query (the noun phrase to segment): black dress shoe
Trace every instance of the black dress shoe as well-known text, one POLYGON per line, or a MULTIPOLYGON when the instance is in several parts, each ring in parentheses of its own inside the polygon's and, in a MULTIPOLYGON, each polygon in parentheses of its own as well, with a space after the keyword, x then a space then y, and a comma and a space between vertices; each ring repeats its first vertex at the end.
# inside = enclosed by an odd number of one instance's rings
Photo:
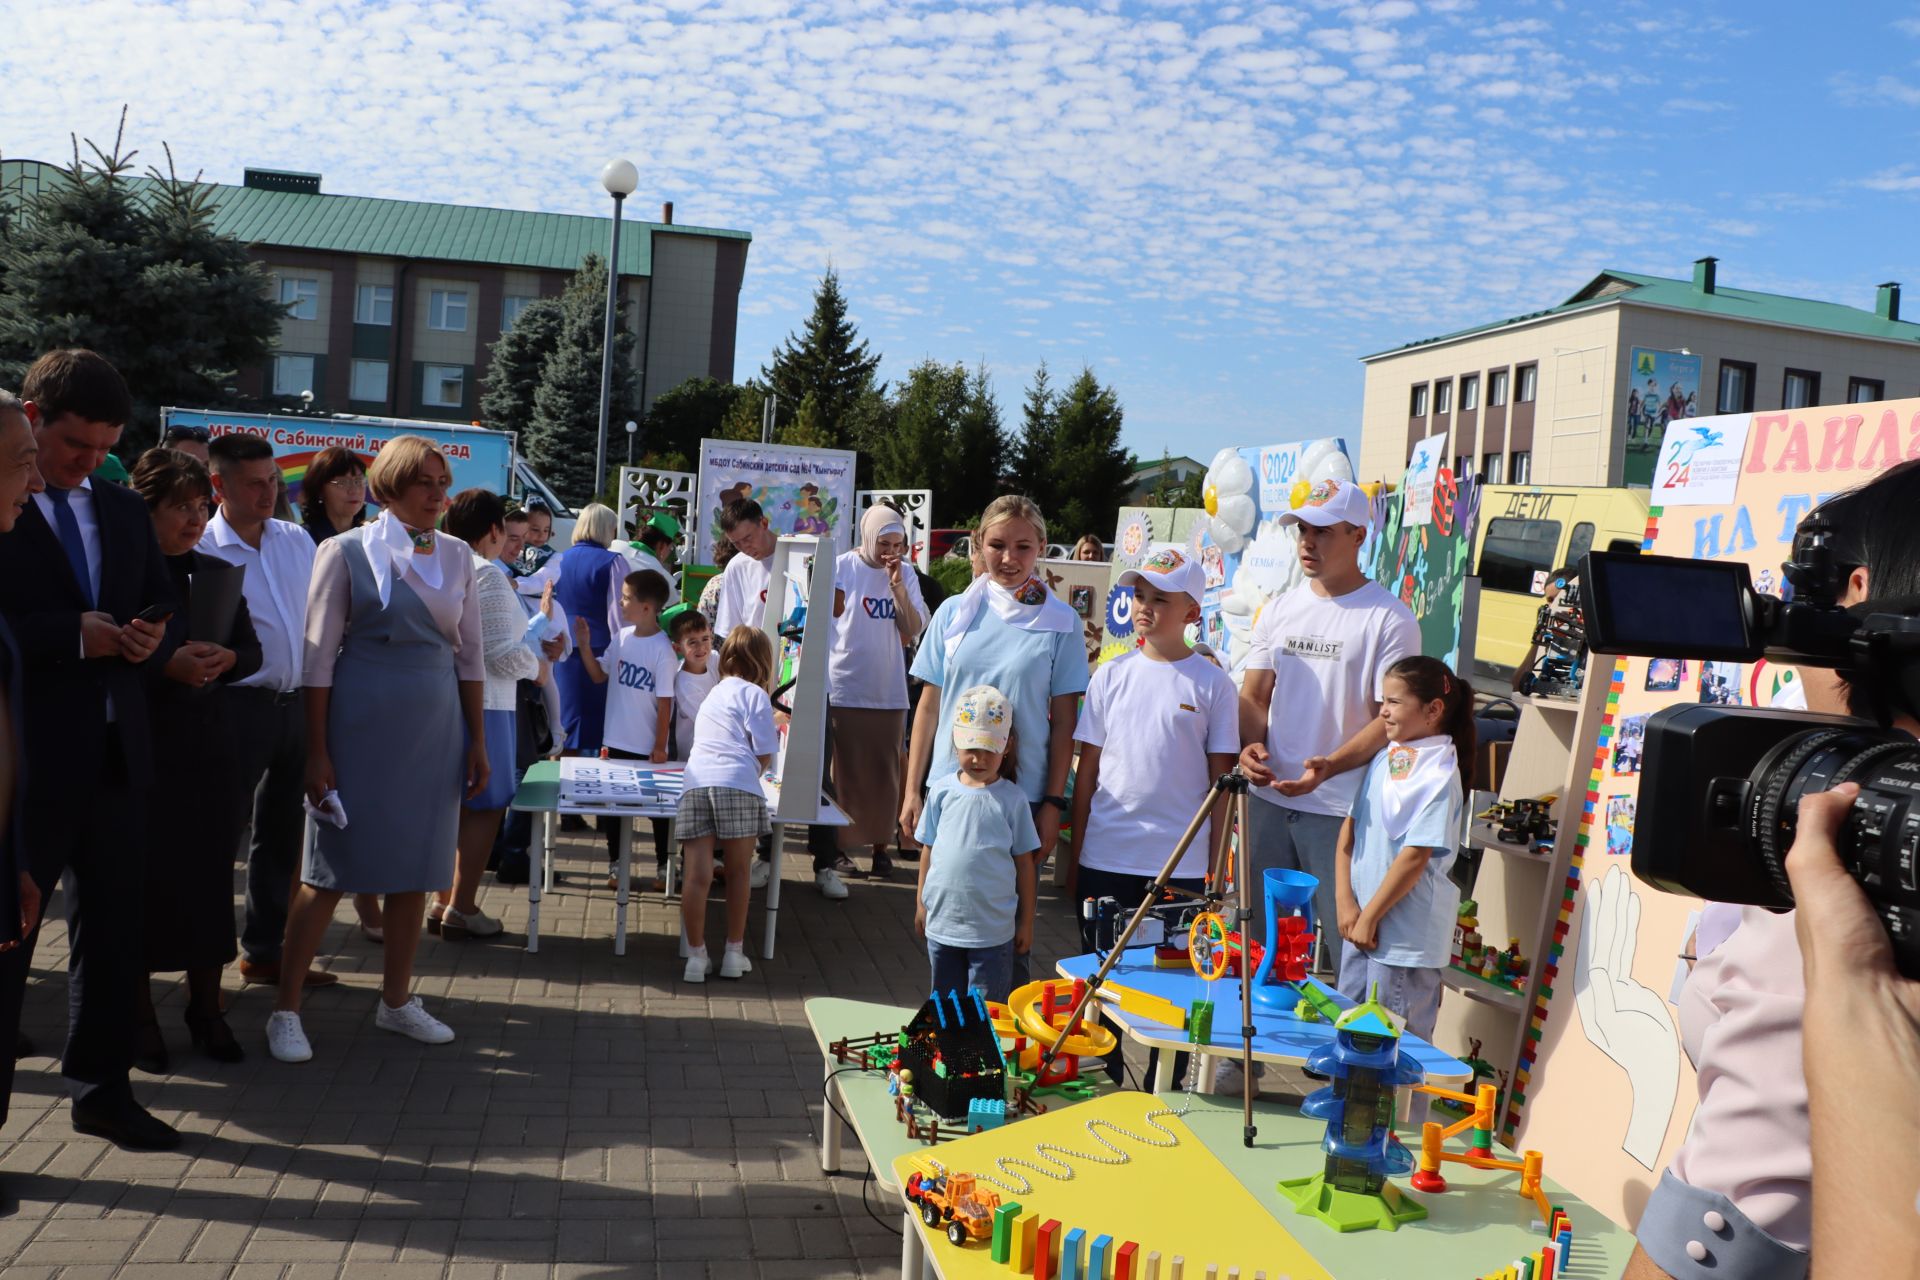
POLYGON ((176 1129, 155 1117, 128 1096, 110 1100, 77 1099, 71 1105, 71 1124, 76 1132, 105 1138, 124 1149, 140 1151, 160 1151, 174 1149, 180 1145, 181 1135, 176 1129))
POLYGON ((215 1061, 230 1063, 244 1061, 245 1053, 221 1014, 197 1014, 192 1010, 188 1010, 185 1017, 193 1047, 215 1061))
POLYGON ((144 1023, 136 1029, 133 1064, 139 1070, 150 1075, 165 1075, 169 1068, 169 1059, 165 1043, 157 1023, 144 1023))

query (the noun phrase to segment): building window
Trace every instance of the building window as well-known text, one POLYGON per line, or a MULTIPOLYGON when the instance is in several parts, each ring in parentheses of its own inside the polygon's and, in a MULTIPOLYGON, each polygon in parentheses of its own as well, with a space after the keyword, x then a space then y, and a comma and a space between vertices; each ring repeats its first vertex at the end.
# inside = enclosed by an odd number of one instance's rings
POLYGON ((444 408, 461 408, 464 401, 464 370, 462 366, 430 365, 423 366, 422 402, 424 406, 444 408))
POLYGON ((279 282, 279 301, 288 308, 287 317, 296 320, 312 321, 317 319, 318 279, 282 276, 279 282))
POLYGON ((1416 418, 1423 418, 1427 415, 1428 403, 1428 385, 1420 384, 1412 388, 1410 408, 1410 416, 1416 418))
POLYGON ((1884 400, 1885 381, 1854 377, 1849 380, 1848 403, 1869 403, 1884 400))
POLYGON ((1463 412, 1469 412, 1477 410, 1479 406, 1479 376, 1468 376, 1461 379, 1461 400, 1460 407, 1463 412))
POLYGON ((511 330, 524 310, 536 300, 533 296, 507 295, 503 297, 500 329, 503 334, 511 330))
POLYGON ((274 356, 273 375, 273 394, 277 396, 298 397, 304 392, 313 390, 315 359, 310 355, 282 355, 274 356))
POLYGON ((1489 453, 1483 455, 1481 467, 1485 484, 1502 484, 1504 456, 1499 453, 1489 453))
POLYGON ((1550 573, 1556 566, 1554 560, 1562 529, 1559 521, 1503 517, 1490 520, 1484 538, 1479 565, 1482 589, 1537 595, 1536 576, 1550 573))
POLYGON ((1530 483, 1530 451, 1513 451, 1509 456, 1510 470, 1509 483, 1517 485, 1530 483))
POLYGON ((388 397, 389 366, 387 362, 375 360, 353 360, 351 366, 350 398, 356 401, 385 403, 388 397))
POLYGON ((1453 474, 1456 479, 1466 478, 1470 473, 1470 458, 1464 455, 1455 457, 1453 463, 1453 474))
POLYGON ((1751 363, 1723 360, 1720 366, 1716 413, 1749 413, 1753 411, 1756 375, 1755 366, 1751 363))
POLYGON ((1788 369, 1784 373, 1782 400, 1782 407, 1788 410, 1815 406, 1819 403, 1820 375, 1816 372, 1788 369))
POLYGON ((389 326, 392 322, 393 289, 389 286, 364 284, 356 288, 355 322, 359 324, 389 326))
POLYGON ((1488 407, 1504 406, 1507 402, 1509 375, 1506 370, 1494 371, 1488 375, 1488 407))
POLYGON ((1434 383, 1434 414, 1439 415, 1445 415, 1451 413, 1452 401, 1452 382, 1448 380, 1434 383))
POLYGON ((1536 399, 1537 379, 1537 365, 1527 365, 1520 367, 1517 371, 1516 403, 1531 403, 1536 399))
POLYGON ((467 326, 468 294, 464 291, 446 290, 431 290, 430 294, 429 327, 434 330, 465 333, 467 326))

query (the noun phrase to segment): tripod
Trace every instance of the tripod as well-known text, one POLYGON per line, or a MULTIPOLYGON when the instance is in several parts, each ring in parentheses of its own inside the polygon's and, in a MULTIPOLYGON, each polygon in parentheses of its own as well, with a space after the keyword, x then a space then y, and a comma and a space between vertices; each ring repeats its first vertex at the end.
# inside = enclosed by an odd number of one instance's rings
MULTIPOLYGON (((1222 904, 1226 870, 1233 865, 1235 905, 1232 916, 1243 942, 1240 970, 1242 1020, 1243 1142, 1251 1148, 1256 1131, 1252 1118, 1253 1072, 1251 1045, 1253 1034, 1251 988, 1253 966, 1244 950, 1252 917, 1248 780, 1237 766, 1214 780, 1193 818, 1145 894, 1142 901, 1094 973, 1090 975, 1063 1025, 1073 1028, 1125 951, 1132 936, 1164 893, 1175 871, 1222 795, 1233 797, 1230 818, 1217 833, 1203 902, 1209 910, 1222 904), (1238 857, 1233 856, 1233 833, 1240 833, 1238 857)), ((1064 1034, 1056 1038, 1037 1063, 1032 1081, 1021 1089, 1017 1102, 1024 1107, 1035 1083, 1046 1076, 1067 1038, 1064 1034)))

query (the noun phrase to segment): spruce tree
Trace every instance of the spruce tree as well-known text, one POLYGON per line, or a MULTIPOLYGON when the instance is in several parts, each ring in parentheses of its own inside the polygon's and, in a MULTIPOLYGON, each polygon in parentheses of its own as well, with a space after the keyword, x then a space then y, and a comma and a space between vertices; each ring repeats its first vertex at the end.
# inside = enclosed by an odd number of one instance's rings
MULTIPOLYGON (((555 346, 546 361, 533 398, 533 409, 523 445, 527 458, 564 500, 574 507, 595 499, 606 478, 593 475, 597 450, 607 269, 597 256, 588 255, 562 295, 560 324, 555 346)), ((615 447, 610 434, 631 415, 633 338, 623 322, 617 326, 607 455, 613 458, 615 447)))
POLYGON ((1124 414, 1112 389, 1101 385, 1090 367, 1083 370, 1055 401, 1054 457, 1050 470, 1057 506, 1045 508, 1054 541, 1069 542, 1089 532, 1108 538, 1116 525, 1118 511, 1129 491, 1133 462, 1130 452, 1120 444, 1124 414))
POLYGON ((1008 442, 997 400, 993 394, 984 363, 966 377, 965 395, 951 443, 941 484, 933 486, 947 494, 946 503, 955 517, 970 518, 982 511, 1000 491, 1000 479, 1007 462, 1008 442))
POLYGON ((1058 416, 1056 399, 1046 364, 1042 360, 1025 394, 1022 407, 1022 428, 1011 448, 1011 463, 1004 483, 1009 489, 1029 495, 1049 516, 1060 494, 1053 482, 1053 468, 1057 447, 1058 416))
POLYGON ((825 430, 817 392, 809 392, 802 400, 798 410, 791 421, 777 428, 774 434, 776 442, 788 445, 815 448, 833 448, 837 447, 825 430))
POLYGON ((84 161, 76 140, 72 164, 38 195, 25 198, 0 227, 0 384, 18 385, 27 367, 47 349, 87 346, 111 360, 129 384, 135 411, 118 451, 129 457, 154 442, 161 405, 219 407, 237 402, 233 379, 238 369, 263 365, 275 346, 284 309, 269 297, 270 278, 237 240, 214 231, 213 189, 194 179, 180 179, 169 149, 165 171, 151 166, 143 178, 131 174, 137 152, 124 150, 125 110, 111 151, 86 143, 93 157, 84 161))
POLYGON ((779 397, 779 424, 791 422, 809 394, 815 397, 819 428, 835 447, 851 447, 848 433, 851 415, 859 399, 876 388, 874 377, 881 357, 871 352, 848 319, 846 301, 840 291, 837 274, 829 268, 815 292, 814 308, 800 333, 790 335, 774 353, 771 364, 761 370, 760 381, 779 397))
POLYGON ((534 412, 534 398, 548 360, 557 346, 562 322, 562 308, 559 298, 541 298, 523 308, 510 328, 493 343, 479 403, 480 422, 490 429, 519 433, 524 451, 534 412))

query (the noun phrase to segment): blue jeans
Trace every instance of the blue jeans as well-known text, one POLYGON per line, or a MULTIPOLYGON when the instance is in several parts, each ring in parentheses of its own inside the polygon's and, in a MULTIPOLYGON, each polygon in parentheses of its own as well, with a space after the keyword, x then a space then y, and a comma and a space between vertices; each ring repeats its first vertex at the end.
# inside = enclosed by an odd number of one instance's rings
POLYGON ((1341 941, 1337 929, 1336 849, 1344 817, 1296 810, 1255 798, 1249 801, 1251 883, 1254 887, 1252 931, 1259 942, 1265 946, 1265 908, 1260 895, 1264 870, 1275 868, 1303 871, 1319 878, 1312 905, 1318 918, 1313 924, 1321 955, 1337 963, 1341 941))
POLYGON ((931 991, 936 994, 951 991, 963 992, 978 987, 989 1001, 1005 1002, 1013 986, 1015 959, 1013 939, 997 946, 971 948, 946 945, 928 938, 927 946, 931 969, 931 991))

